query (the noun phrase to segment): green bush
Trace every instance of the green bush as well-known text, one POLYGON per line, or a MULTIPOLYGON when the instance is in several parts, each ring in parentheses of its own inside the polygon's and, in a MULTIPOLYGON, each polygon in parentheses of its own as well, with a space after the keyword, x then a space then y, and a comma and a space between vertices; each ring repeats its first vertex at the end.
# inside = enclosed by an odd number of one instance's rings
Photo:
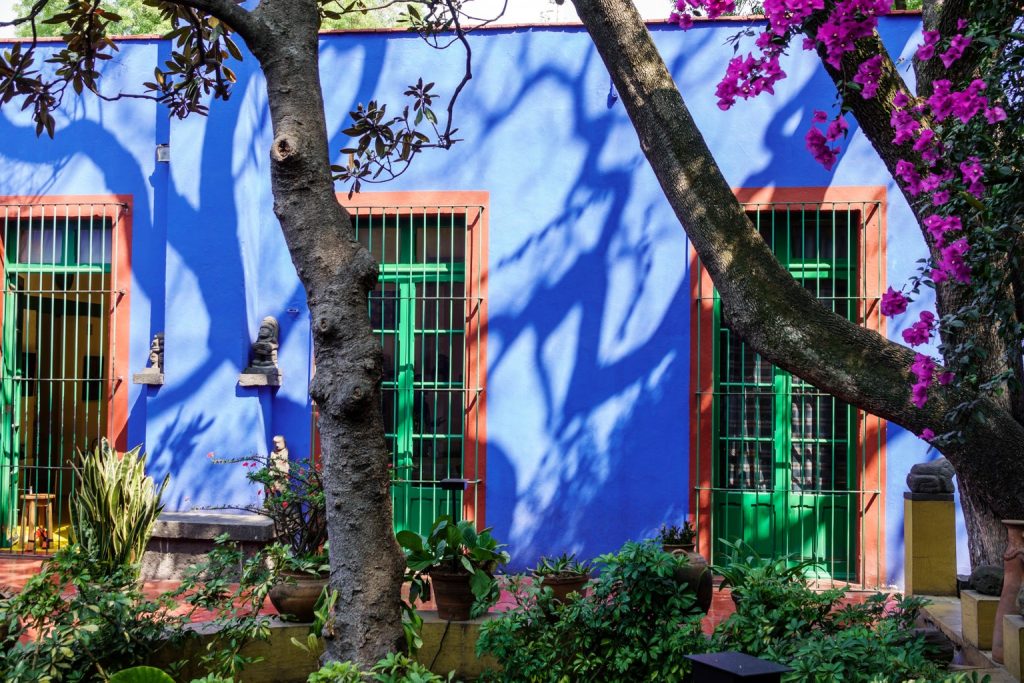
POLYGON ((370 681, 382 683, 445 683, 453 680, 454 676, 451 672, 445 678, 433 673, 423 665, 401 654, 393 653, 378 662, 368 671, 362 671, 353 662, 330 662, 308 676, 307 683, 364 683, 370 681))
POLYGON ((74 466, 79 479, 71 505, 71 524, 75 541, 86 548, 91 556, 95 557, 101 571, 114 572, 119 568, 135 565, 140 562, 151 534, 152 527, 162 509, 160 498, 168 482, 167 476, 158 488, 152 479, 145 474, 146 457, 139 446, 123 454, 117 453, 106 439, 102 439, 100 444, 91 455, 79 451, 81 465, 74 466))
POLYGON ((478 654, 492 653, 502 665, 503 673, 491 675, 493 679, 520 682, 681 680, 689 668, 685 655, 708 650, 700 626, 702 614, 695 604, 695 596, 688 586, 675 578, 677 570, 686 565, 686 556, 672 556, 652 541, 625 544, 618 553, 601 556, 594 561, 600 572, 588 596, 573 594, 563 603, 554 602, 550 589, 541 589, 518 576, 511 583, 517 606, 483 625, 477 647, 478 654))
POLYGON ((874 594, 863 603, 840 606, 846 593, 845 589, 812 590, 796 572, 782 571, 770 564, 756 563, 756 566, 734 567, 733 575, 743 577, 735 590, 739 597, 735 612, 715 629, 711 645, 715 651, 739 651, 790 666, 794 671, 783 680, 801 682, 870 683, 876 681, 941 680, 940 668, 928 660, 924 638, 913 631, 913 624, 925 601, 920 598, 874 594))
POLYGON ((0 616, 9 628, 6 637, 0 641, 0 679, 8 683, 25 683, 49 680, 67 682, 104 680, 117 671, 145 663, 153 653, 164 647, 178 649, 195 634, 188 626, 197 610, 209 610, 215 615, 209 626, 217 633, 197 659, 206 672, 233 677, 254 660, 241 654, 241 649, 253 639, 265 639, 269 633, 269 618, 258 613, 275 578, 264 553, 245 559, 239 549, 220 540, 204 562, 192 568, 178 589, 150 600, 142 593, 135 566, 104 570, 89 547, 76 544, 55 553, 17 595, 0 601, 0 616), (184 605, 184 614, 174 614, 184 605))

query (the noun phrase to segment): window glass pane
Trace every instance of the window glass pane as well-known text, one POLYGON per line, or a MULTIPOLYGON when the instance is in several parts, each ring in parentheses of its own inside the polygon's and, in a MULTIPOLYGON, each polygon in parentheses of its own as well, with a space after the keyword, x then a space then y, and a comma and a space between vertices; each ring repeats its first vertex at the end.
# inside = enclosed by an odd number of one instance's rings
POLYGON ((64 248, 64 235, 63 224, 55 228, 49 220, 45 227, 41 221, 32 220, 28 225, 22 226, 19 232, 18 241, 17 262, 27 264, 53 264, 61 262, 64 248))
POLYGON ((447 215, 426 216, 426 218, 416 231, 416 258, 418 262, 429 263, 440 263, 463 262, 465 258, 465 243, 464 218, 447 215))
POLYGON ((109 265, 111 261, 112 230, 108 222, 95 222, 83 221, 78 232, 78 253, 77 257, 79 265, 109 265))
POLYGON ((395 218, 369 214, 354 214, 353 219, 357 240, 370 251, 377 263, 400 263, 400 246, 395 218))

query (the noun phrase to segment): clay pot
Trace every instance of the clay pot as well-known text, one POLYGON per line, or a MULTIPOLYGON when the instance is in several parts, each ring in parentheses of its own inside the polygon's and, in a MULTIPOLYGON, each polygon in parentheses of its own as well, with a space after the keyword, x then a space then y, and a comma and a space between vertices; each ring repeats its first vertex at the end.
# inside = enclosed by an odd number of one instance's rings
POLYGON ((268 595, 272 604, 282 617, 288 617, 298 622, 305 623, 311 623, 315 620, 314 610, 316 603, 328 581, 329 577, 289 571, 282 571, 282 576, 285 580, 271 588, 268 595))
POLYGON ((694 550, 695 545, 682 546, 664 545, 665 551, 677 555, 681 554, 686 556, 689 562, 687 566, 676 570, 675 577, 677 581, 687 583, 696 594, 697 604, 705 614, 709 611, 713 596, 712 575, 707 560, 694 550))
POLYGON ((475 598, 470 586, 470 574, 463 572, 448 572, 433 568, 428 574, 432 588, 439 618, 448 621, 470 621, 470 612, 475 598))
POLYGON ((1022 583, 1022 570, 1024 570, 1024 520, 1002 520, 1008 535, 1007 547, 1003 557, 1004 561, 1004 577, 1003 586, 995 617, 995 626, 993 636, 993 659, 999 663, 1003 663, 1003 616, 1018 612, 1017 599, 1022 583))
POLYGON ((579 593, 581 597, 586 594, 585 587, 590 579, 589 574, 582 575, 573 573, 574 574, 549 574, 538 577, 541 587, 551 588, 554 602, 562 603, 567 599, 569 594, 574 592, 579 593))

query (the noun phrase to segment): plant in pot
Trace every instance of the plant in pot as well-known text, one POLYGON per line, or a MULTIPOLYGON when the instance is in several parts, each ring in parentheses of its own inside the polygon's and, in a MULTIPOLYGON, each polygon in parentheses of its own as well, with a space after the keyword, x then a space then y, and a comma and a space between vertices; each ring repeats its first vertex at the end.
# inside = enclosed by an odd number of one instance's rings
POLYGON ((686 557, 688 561, 687 565, 676 571, 678 580, 688 583, 697 594, 697 603, 706 613, 710 608, 713 596, 712 583, 712 575, 707 560, 696 551, 696 531, 688 519, 680 526, 662 524, 656 539, 661 544, 665 552, 686 557))
POLYGON ((694 527, 687 519, 681 526, 663 524, 660 529, 657 536, 657 540, 661 542, 663 547, 666 552, 675 553, 681 551, 687 551, 691 552, 695 550, 695 545, 696 533, 694 527))
POLYGON ((807 570, 821 566, 821 562, 814 559, 799 560, 796 555, 773 558, 762 557, 753 547, 741 540, 731 542, 720 538, 721 544, 729 549, 724 553, 725 563, 713 565, 712 570, 723 577, 718 589, 731 588, 731 598, 737 606, 748 591, 748 586, 771 580, 783 583, 794 582, 803 583, 807 570))
POLYGON ((276 545, 267 549, 268 559, 273 563, 277 577, 268 597, 280 615, 306 623, 313 621, 315 605, 328 582, 329 572, 325 497, 320 464, 289 460, 270 455, 218 461, 239 464, 246 469, 246 478, 261 488, 256 494, 262 498, 262 504, 232 507, 269 517, 273 521, 276 545))
POLYGON ((564 602, 570 593, 578 593, 584 596, 586 585, 591 577, 591 564, 586 561, 581 562, 577 560, 575 554, 569 555, 564 553, 554 558, 542 556, 536 566, 530 570, 535 578, 539 580, 540 587, 552 589, 554 601, 564 602))
POLYGON ((405 553, 410 577, 414 581, 426 574, 432 588, 439 617, 451 621, 464 621, 481 615, 496 602, 500 594, 494 572, 509 561, 509 555, 491 535, 490 528, 477 532, 473 523, 468 521, 455 522, 449 515, 441 515, 435 521, 429 534, 425 537, 408 530, 398 531, 397 538, 405 553))

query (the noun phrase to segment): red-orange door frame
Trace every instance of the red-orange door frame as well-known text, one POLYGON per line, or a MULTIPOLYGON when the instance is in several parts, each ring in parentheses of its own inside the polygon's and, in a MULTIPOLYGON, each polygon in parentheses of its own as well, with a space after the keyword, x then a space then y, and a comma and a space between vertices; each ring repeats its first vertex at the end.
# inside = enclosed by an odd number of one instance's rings
MULTIPOLYGON (((690 480, 696 483, 690 495, 690 512, 698 522, 698 550, 706 557, 711 557, 713 534, 712 523, 712 449, 714 424, 712 419, 714 377, 713 346, 713 284, 705 269, 700 268, 696 254, 691 245, 689 256, 691 295, 691 377, 690 418, 708 427, 699 431, 691 422, 690 437, 690 480)), ((861 230, 865 241, 861 252, 865 257, 860 271, 859 302, 879 299, 885 286, 887 197, 885 186, 849 186, 842 187, 738 188, 733 191, 739 202, 747 204, 797 204, 818 205, 826 203, 857 205, 879 203, 879 216, 861 216, 861 226, 867 226, 873 219, 879 222, 879 230, 861 230)), ((880 586, 886 578, 884 532, 886 452, 886 422, 877 417, 856 410, 857 424, 856 464, 859 490, 865 490, 869 482, 880 482, 879 494, 861 493, 858 508, 857 565, 861 574, 859 582, 866 586, 880 586)), ((885 320, 875 305, 863 314, 865 325, 885 336, 885 320)))
POLYGON ((0 196, 0 218, 6 220, 12 208, 24 207, 33 212, 32 216, 57 219, 91 217, 110 220, 113 232, 111 260, 110 307, 111 334, 108 339, 107 354, 110 370, 105 390, 108 402, 107 437, 118 450, 127 450, 128 398, 128 383, 124 380, 127 376, 130 356, 130 316, 132 233, 131 225, 133 199, 131 195, 55 195, 33 196, 0 196))

